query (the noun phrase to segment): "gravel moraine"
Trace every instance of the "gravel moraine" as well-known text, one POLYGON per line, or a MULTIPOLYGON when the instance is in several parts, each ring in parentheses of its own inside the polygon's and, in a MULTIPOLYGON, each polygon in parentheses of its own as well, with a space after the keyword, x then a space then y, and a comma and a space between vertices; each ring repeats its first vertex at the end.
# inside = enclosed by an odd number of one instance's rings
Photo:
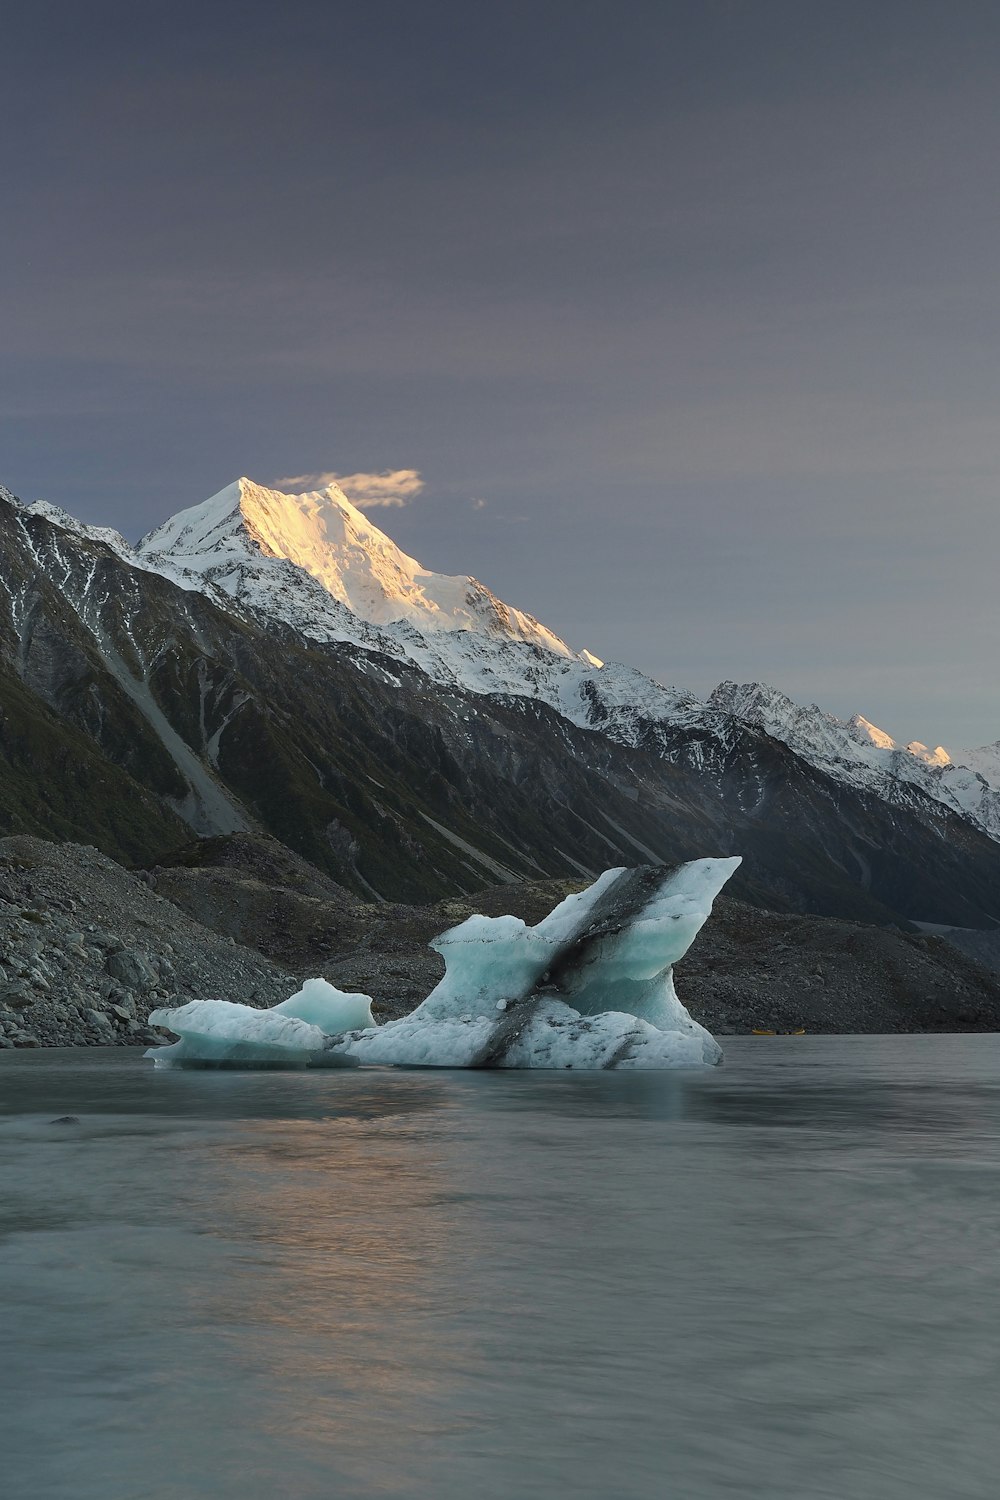
POLYGON ((165 1034, 148 1026, 148 1013, 157 1007, 207 995, 262 1006, 273 1004, 292 993, 288 973, 261 955, 207 929, 154 892, 146 882, 91 847, 52 844, 26 835, 0 839, 0 1048, 159 1043, 165 1034))

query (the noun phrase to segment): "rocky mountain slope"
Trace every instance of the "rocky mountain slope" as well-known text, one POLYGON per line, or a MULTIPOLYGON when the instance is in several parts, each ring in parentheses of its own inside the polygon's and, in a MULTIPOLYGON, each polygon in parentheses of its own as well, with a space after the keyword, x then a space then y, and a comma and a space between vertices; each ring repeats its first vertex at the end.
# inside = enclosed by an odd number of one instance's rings
POLYGON ((149 1010, 173 1000, 177 1004, 204 994, 262 1006, 275 1003, 289 994, 287 972, 264 957, 201 925, 153 891, 148 884, 90 846, 57 845, 24 835, 0 839, 0 1047, 136 1044, 163 1039, 146 1025, 149 1010))
POLYGON ((288 497, 242 482, 147 538, 139 549, 44 506, 24 507, 0 495, 0 680, 8 685, 0 744, 4 780, 28 790, 0 805, 6 828, 87 839, 120 858, 147 863, 191 835, 267 831, 358 896, 418 903, 458 896, 491 881, 590 876, 611 865, 737 852, 744 856, 737 893, 760 905, 878 922, 920 920, 983 928, 996 925, 1000 847, 971 821, 915 785, 895 791, 846 783, 756 724, 570 650, 522 612, 509 610, 472 579, 443 579, 419 568, 337 495, 288 497), (67 766, 80 743, 79 770, 51 789, 48 773, 25 781, 33 721, 54 725, 51 742, 67 766))

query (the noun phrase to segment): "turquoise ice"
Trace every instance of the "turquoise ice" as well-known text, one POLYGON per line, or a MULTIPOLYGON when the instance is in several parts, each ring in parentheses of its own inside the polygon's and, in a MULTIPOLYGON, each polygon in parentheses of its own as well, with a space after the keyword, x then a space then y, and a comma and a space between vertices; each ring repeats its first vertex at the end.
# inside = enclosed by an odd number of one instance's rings
POLYGON ((722 1060, 719 1045, 688 1013, 675 992, 672 971, 710 914, 714 899, 740 863, 738 858, 696 860, 670 868, 657 866, 608 870, 586 891, 568 897, 533 928, 514 916, 474 916, 435 939, 431 946, 445 958, 446 974, 431 994, 407 1017, 378 1027, 372 1020, 369 997, 342 993, 321 979, 309 980, 295 996, 268 1012, 213 1000, 195 1000, 182 1007, 154 1012, 150 1020, 179 1034, 180 1042, 148 1052, 158 1066, 321 1066, 382 1065, 481 1068, 619 1069, 705 1066, 722 1060))

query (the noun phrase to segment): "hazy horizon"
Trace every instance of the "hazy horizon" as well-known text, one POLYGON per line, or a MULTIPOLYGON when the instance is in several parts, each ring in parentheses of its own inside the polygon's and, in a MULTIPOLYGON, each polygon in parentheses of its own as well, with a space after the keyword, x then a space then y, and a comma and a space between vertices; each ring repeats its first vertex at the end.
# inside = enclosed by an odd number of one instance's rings
POLYGON ((252 4, 143 10, 98 1, 87 9, 49 3, 7 18, 3 159, 8 233, 0 285, 0 483, 135 537, 235 478, 417 471, 424 482, 371 518, 432 570, 475 574, 510 603, 529 610, 574 645, 703 695, 720 679, 760 680, 845 717, 858 711, 900 740, 967 748, 997 740, 995 554, 1000 538, 998 426, 1000 17, 965 4, 808 5, 550 0, 482 12, 456 3, 252 4))

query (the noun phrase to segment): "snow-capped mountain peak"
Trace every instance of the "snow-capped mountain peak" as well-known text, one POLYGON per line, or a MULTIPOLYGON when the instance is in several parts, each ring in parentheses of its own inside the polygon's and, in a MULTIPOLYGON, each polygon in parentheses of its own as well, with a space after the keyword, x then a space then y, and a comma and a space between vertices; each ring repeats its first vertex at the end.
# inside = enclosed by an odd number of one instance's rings
POLYGON ((414 663, 440 684, 455 684, 471 692, 543 699, 572 721, 632 744, 641 741, 644 723, 701 726, 714 735, 728 718, 754 725, 836 779, 894 800, 908 784, 1000 837, 1000 756, 987 750, 952 759, 947 750, 913 741, 905 748, 860 713, 844 720, 814 705, 802 706, 766 683, 722 682, 704 703, 619 665, 606 665, 589 652, 576 652, 532 616, 506 605, 473 577, 436 574, 405 553, 336 486, 292 496, 242 478, 201 504, 177 514, 138 544, 139 565, 165 572, 188 587, 222 590, 256 613, 279 619, 315 640, 352 642, 414 663))
POLYGON ((38 500, 23 508, 30 514, 42 516, 62 529, 75 535, 106 544, 124 560, 131 562, 135 559, 134 551, 123 535, 113 528, 89 525, 78 520, 62 508, 44 500, 38 500))
POLYGON ((847 722, 847 727, 852 737, 857 743, 873 745, 877 748, 890 750, 895 749, 896 745, 892 737, 872 723, 860 714, 855 714, 847 722))
POLYGON ((951 755, 942 745, 931 749, 921 742, 915 740, 908 743, 905 747, 906 753, 928 765, 941 767, 948 766, 953 763, 951 755))
POLYGON ((337 485, 294 495, 261 486, 244 477, 201 504, 178 513, 139 542, 139 554, 149 560, 159 558, 209 579, 235 595, 265 590, 268 575, 260 560, 275 559, 292 564, 320 584, 327 594, 363 621, 381 627, 407 622, 424 634, 467 631, 529 643, 569 659, 576 655, 565 642, 530 615, 506 605, 473 577, 436 574, 405 553, 358 509, 337 485), (248 590, 247 565, 256 576, 257 590, 248 590))

